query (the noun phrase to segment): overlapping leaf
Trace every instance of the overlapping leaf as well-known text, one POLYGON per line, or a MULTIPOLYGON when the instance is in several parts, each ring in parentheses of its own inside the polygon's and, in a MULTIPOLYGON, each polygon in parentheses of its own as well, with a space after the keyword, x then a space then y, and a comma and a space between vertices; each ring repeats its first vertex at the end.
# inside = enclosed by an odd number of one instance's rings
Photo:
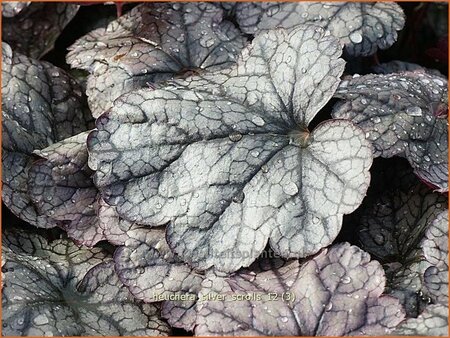
POLYGON ((17 215, 22 219, 34 225, 42 227, 51 227, 56 225, 44 217, 40 217, 28 195, 27 177, 32 152, 36 149, 43 149, 54 142, 59 141, 88 129, 90 119, 85 100, 78 84, 64 71, 45 62, 40 62, 13 52, 7 43, 2 43, 2 118, 3 128, 2 145, 3 149, 2 162, 3 202, 17 215))
POLYGON ((437 216, 425 233, 425 237, 421 245, 426 262, 430 265, 424 272, 424 285, 428 293, 434 302, 438 302, 444 304, 448 304, 448 232, 448 210, 445 210, 437 216))
POLYGON ((318 25, 328 30, 344 44, 348 53, 355 56, 361 55, 366 56, 375 53, 378 48, 385 49, 391 46, 397 39, 397 32, 403 28, 405 20, 403 12, 398 4, 391 2, 363 3, 359 2, 287 2, 283 3, 269 2, 240 2, 231 7, 237 22, 242 31, 249 34, 278 27, 290 28, 300 24, 313 24, 318 25))
POLYGON ((2 298, 3 316, 3 334, 8 335, 62 336, 111 335, 166 335, 169 330, 166 324, 160 320, 158 308, 154 305, 138 303, 131 296, 126 288, 120 282, 114 271, 112 262, 99 249, 85 250, 66 240, 59 240, 49 243, 42 237, 16 230, 3 235, 3 254, 5 262, 2 268, 4 272, 2 298))
POLYGON ((334 93, 345 63, 339 58, 341 47, 335 38, 326 35, 320 27, 300 26, 292 30, 279 29, 259 35, 243 53, 236 66, 220 72, 205 74, 159 90, 138 90, 122 96, 111 110, 97 119, 97 129, 89 137, 90 165, 95 171, 95 182, 109 204, 116 205, 120 215, 129 220, 153 226, 169 223, 167 236, 170 246, 185 261, 198 268, 206 269, 212 266, 222 271, 236 271, 239 267, 250 265, 263 250, 269 238, 271 247, 284 257, 303 257, 314 253, 332 242, 340 228, 343 214, 350 213, 360 204, 369 183, 368 170, 372 161, 371 149, 361 130, 346 121, 335 120, 322 123, 311 134, 307 130, 308 124, 334 93))
POLYGON ((428 336, 448 336, 449 332, 448 327, 448 314, 449 310, 448 306, 439 304, 428 306, 423 313, 422 313, 416 318, 410 318, 403 322, 395 329, 394 334, 397 335, 428 336))
POLYGON ((426 68, 417 64, 396 60, 380 64, 373 67, 374 72, 378 74, 402 73, 405 72, 423 72, 428 73, 437 77, 445 78, 439 71, 434 69, 426 68))
POLYGON ((88 70, 91 74, 88 79, 87 90, 90 107, 96 117, 111 107, 113 101, 123 93, 157 83, 188 72, 197 72, 220 66, 225 66, 233 62, 244 45, 245 41, 233 24, 223 18, 223 11, 212 4, 202 3, 148 3, 137 6, 129 13, 111 23, 105 28, 98 29, 79 39, 71 48, 66 60, 71 66, 88 70))
POLYGON ((446 262, 441 259, 438 265, 438 251, 444 257, 447 250, 443 243, 436 239, 441 232, 448 232, 448 223, 443 215, 447 213, 448 198, 440 194, 432 191, 424 185, 415 181, 410 169, 406 171, 399 166, 390 165, 387 176, 381 177, 388 188, 371 189, 367 203, 358 211, 361 215, 360 222, 359 237, 363 248, 386 264, 389 293, 400 299, 404 305, 409 316, 417 316, 429 302, 438 302, 447 300, 447 291, 444 285, 448 267, 446 262), (427 278, 430 284, 430 288, 426 283, 427 278), (425 254, 425 247, 428 252, 434 252, 425 254), (427 256, 435 258, 430 260, 427 256))
MULTIPOLYGON (((265 266, 259 270, 239 272, 227 280, 228 289, 221 293, 225 300, 212 300, 212 295, 199 303, 198 320, 195 333, 202 336, 209 335, 248 335, 305 336, 380 335, 388 333, 403 319, 404 315, 402 308, 396 299, 382 295, 385 281, 383 269, 377 261, 370 261, 369 255, 358 248, 345 243, 334 246, 301 265, 296 261, 290 262, 280 267, 275 265, 276 260, 267 261, 265 266)), ((204 294, 210 292, 205 289, 204 294)))
POLYGON ((92 246, 103 239, 115 244, 123 244, 128 237, 127 232, 135 225, 120 218, 117 214, 114 207, 107 205, 102 199, 92 180, 93 171, 87 166, 88 154, 86 146, 86 139, 89 132, 84 132, 56 143, 42 150, 34 151, 34 153, 42 158, 33 162, 28 173, 28 193, 38 213, 47 217, 59 226, 65 229, 70 237, 82 245, 92 246))
POLYGON ((129 289, 133 296, 146 302, 164 301, 162 309, 162 313, 172 326, 179 327, 189 330, 193 329, 196 319, 196 303, 204 276, 196 272, 174 256, 166 242, 164 229, 133 229, 127 233, 128 237, 123 246, 117 249, 114 256, 115 260, 115 267, 120 279, 129 289))
POLYGON ((447 81, 440 77, 421 72, 404 72, 400 74, 376 75, 368 75, 344 80, 336 92, 335 97, 342 99, 335 107, 333 117, 349 119, 365 130, 367 138, 372 142, 376 156, 390 157, 396 155, 406 157, 420 178, 434 186, 440 192, 448 192, 448 143, 447 116, 448 106, 447 97, 448 93, 447 81))
POLYGON ((56 40, 64 28, 72 19, 78 11, 79 5, 61 2, 47 3, 43 2, 27 3, 25 2, 20 5, 16 3, 3 3, 2 39, 12 46, 15 51, 22 53, 30 57, 38 59, 52 49, 56 40))
POLYGON ((10 18, 15 16, 30 5, 31 2, 24 2, 26 1, 20 2, 14 1, 11 1, 7 2, 3 2, 1 6, 2 10, 2 16, 5 17, 10 18))

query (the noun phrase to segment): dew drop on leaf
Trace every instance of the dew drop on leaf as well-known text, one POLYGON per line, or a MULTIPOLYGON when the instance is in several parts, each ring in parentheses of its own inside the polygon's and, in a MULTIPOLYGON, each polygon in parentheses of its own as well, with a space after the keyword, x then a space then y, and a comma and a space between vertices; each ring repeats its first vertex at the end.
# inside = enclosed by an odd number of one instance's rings
POLYGON ((283 187, 283 191, 287 194, 291 196, 293 196, 298 193, 298 189, 297 185, 293 182, 289 182, 286 186, 283 187))
POLYGON ((34 318, 33 322, 37 325, 44 325, 48 323, 49 322, 47 317, 43 315, 38 315, 38 316, 34 318))
POLYGON ((383 245, 385 243, 385 239, 383 235, 381 234, 376 234, 374 237, 374 242, 378 245, 383 245))
POLYGON ((233 197, 232 201, 236 203, 242 203, 245 197, 245 194, 242 192, 239 193, 235 196, 233 197))
POLYGON ((255 125, 259 126, 263 126, 265 125, 265 121, 259 116, 255 116, 257 115, 253 116, 252 121, 255 125))
POLYGON ((229 135, 229 139, 234 142, 236 142, 242 139, 242 134, 241 134, 237 132, 234 132, 229 135))
POLYGON ((238 325, 238 329, 240 329, 244 331, 248 330, 249 329, 249 325, 245 323, 242 323, 238 325))
POLYGON ((280 317, 280 321, 284 323, 287 323, 288 321, 288 317, 282 316, 284 317, 280 317))
POLYGON ((349 284, 351 281, 351 277, 347 276, 344 276, 341 280, 342 283, 345 284, 349 284))
POLYGON ((407 108, 406 113, 411 116, 415 116, 418 117, 422 116, 422 110, 421 108, 416 106, 417 107, 411 107, 407 108))
POLYGON ((351 33, 349 37, 352 42, 355 43, 361 43, 363 39, 362 35, 358 32, 354 32, 352 33, 351 33))
POLYGON ((254 150, 250 153, 253 157, 258 157, 260 153, 258 152, 260 151, 254 150))

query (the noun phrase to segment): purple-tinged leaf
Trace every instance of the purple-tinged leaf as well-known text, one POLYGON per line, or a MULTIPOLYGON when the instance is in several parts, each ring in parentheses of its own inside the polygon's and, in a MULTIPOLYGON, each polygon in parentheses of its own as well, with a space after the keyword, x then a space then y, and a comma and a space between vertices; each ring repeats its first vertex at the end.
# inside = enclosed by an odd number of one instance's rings
POLYGON ((370 180, 368 170, 372 162, 372 150, 362 131, 349 122, 340 120, 326 121, 310 133, 307 129, 309 123, 334 93, 344 66, 338 41, 316 26, 300 26, 292 30, 278 29, 257 36, 250 47, 244 49, 238 63, 229 69, 214 73, 206 73, 158 90, 145 89, 131 92, 116 100, 114 107, 97 120, 97 130, 93 131, 88 140, 91 168, 96 171, 94 179, 107 203, 116 206, 120 216, 139 223, 157 227, 169 222, 167 236, 170 247, 186 262, 199 269, 206 269, 212 266, 221 271, 230 272, 251 264, 264 249, 269 239, 273 249, 284 257, 304 257, 315 253, 332 242, 340 229, 343 215, 355 210, 365 195, 370 180))
POLYGON ((13 5, 7 7, 7 15, 2 13, 4 17, 2 21, 2 39, 9 44, 16 51, 26 55, 32 58, 39 59, 54 47, 54 43, 67 24, 71 21, 78 11, 79 5, 67 3, 55 3, 36 2, 24 7, 25 3, 21 6, 13 5), (15 8, 22 9, 11 18, 12 11, 14 13, 15 8))
POLYGON ((16 1, 10 1, 8 2, 2 2, 1 6, 2 10, 2 16, 8 18, 9 18, 13 17, 17 15, 31 4, 30 0, 29 2, 23 1, 20 2, 16 1))
POLYGON ((115 207, 113 207, 105 203, 103 199, 98 200, 98 212, 99 226, 103 233, 104 238, 111 243, 115 245, 124 245, 125 241, 129 238, 128 232, 132 230, 139 227, 139 225, 128 221, 120 217, 117 212, 115 207))
MULTIPOLYGON (((443 230, 436 228, 436 218, 441 219, 443 213, 447 213, 448 200, 446 196, 432 191, 427 187, 416 180, 411 180, 414 176, 410 169, 405 172, 402 168, 391 166, 388 171, 395 172, 385 184, 390 187, 384 191, 378 192, 374 197, 370 194, 363 207, 358 210, 360 217, 359 239, 363 249, 372 254, 385 264, 386 274, 388 281, 387 292, 401 300, 405 307, 408 316, 417 316, 426 304, 437 300, 428 289, 425 282, 427 273, 434 276, 430 279, 436 279, 435 270, 434 264, 424 259, 424 241, 429 235, 432 239, 432 231, 443 230)), ((448 271, 448 267, 444 264, 439 265, 440 273, 436 275, 441 277, 448 271)), ((442 279, 439 284, 434 285, 438 292, 445 292, 442 279)), ((438 224, 443 228, 449 225, 438 224)), ((429 240, 426 245, 432 247, 429 240)))
POLYGON ((425 234, 425 237, 421 244, 425 260, 431 265, 424 271, 424 285, 427 292, 433 301, 448 305, 448 221, 448 209, 439 214, 428 228, 425 234))
POLYGON ((195 323, 196 315, 195 303, 204 277, 185 264, 179 261, 170 250, 165 239, 165 229, 137 229, 127 232, 128 237, 124 246, 117 248, 114 257, 116 270, 122 282, 127 286, 134 297, 145 302, 165 301, 162 309, 162 313, 172 326, 181 327, 187 330, 192 330, 195 323))
POLYGON ((199 301, 197 325, 195 329, 196 335, 250 335, 299 336, 384 335, 391 332, 404 318, 404 313, 398 301, 392 297, 382 295, 385 281, 383 269, 377 261, 370 261, 370 256, 358 248, 345 243, 336 245, 322 252, 302 265, 294 260, 282 266, 275 266, 275 260, 266 261, 264 269, 239 272, 227 279, 228 289, 220 293, 205 289, 207 279, 203 283, 203 294, 222 295, 224 300, 207 299, 199 301), (243 300, 236 300, 238 297, 249 297, 243 300))
POLYGON ((191 72, 199 72, 213 68, 226 66, 233 63, 246 41, 232 23, 224 19, 223 11, 212 4, 204 3, 147 3, 138 6, 106 27, 95 30, 77 41, 71 48, 66 61, 73 67, 88 70, 91 74, 88 79, 87 92, 90 107, 96 117, 111 107, 114 100, 124 93, 191 72))
POLYGON ((90 246, 105 238, 99 228, 96 208, 97 202, 100 198, 98 191, 93 184, 91 177, 93 173, 87 165, 87 155, 86 142, 88 132, 84 132, 51 145, 41 150, 32 152, 42 158, 33 162, 28 173, 28 189, 30 197, 38 213, 46 216, 68 232, 69 236, 80 243, 90 246))
POLYGON ((2 43, 2 118, 3 129, 2 144, 3 149, 2 162, 3 201, 12 212, 22 219, 34 225, 42 227, 52 227, 56 225, 45 217, 40 217, 33 205, 28 195, 27 177, 32 152, 37 149, 42 149, 53 143, 79 133, 88 129, 91 118, 86 106, 86 101, 78 84, 64 71, 45 62, 40 62, 13 52, 7 43, 2 43))
POLYGON ((114 272, 113 264, 99 248, 89 250, 81 248, 66 240, 59 240, 49 243, 42 236, 17 231, 7 232, 3 237, 3 253, 5 262, 2 267, 4 284, 2 292, 3 320, 3 335, 66 336, 111 335, 167 335, 169 328, 159 317, 159 309, 153 305, 136 302, 114 272))
POLYGON ((39 155, 42 159, 32 162, 28 174, 28 192, 35 208, 40 215, 44 215, 66 231, 68 235, 78 243, 91 247, 100 241, 105 240, 118 245, 123 244, 128 237, 127 232, 136 225, 119 217, 114 207, 107 205, 101 197, 92 180, 93 171, 88 167, 88 154, 86 146, 87 131, 55 143, 44 149, 34 151, 34 155, 39 155))
POLYGON ((300 24, 314 24, 322 27, 330 31, 332 35, 340 39, 341 43, 345 45, 346 51, 351 55, 357 56, 361 55, 365 56, 373 54, 379 49, 385 49, 391 46, 397 39, 397 32, 403 28, 405 21, 404 13, 400 6, 393 2, 362 3, 356 2, 287 2, 283 3, 269 2, 241 2, 235 4, 233 10, 237 22, 242 31, 249 34, 253 34, 260 31, 279 27, 290 28, 300 24))
POLYGON ((410 318, 401 323, 392 334, 406 336, 449 336, 448 321, 448 314, 449 310, 448 306, 440 304, 430 305, 416 318, 410 318))
POLYGON ((433 192, 427 187, 421 183, 415 184, 407 189, 399 189, 400 187, 394 183, 393 188, 384 193, 364 208, 360 222, 359 236, 363 249, 385 262, 400 262, 404 263, 408 261, 417 249, 426 231, 430 225, 441 212, 446 209, 447 203, 447 197, 441 194, 433 192))
POLYGON ((400 74, 355 76, 342 82, 334 96, 343 100, 334 107, 333 117, 351 120, 366 132, 366 137, 373 143, 375 156, 390 157, 397 155, 406 157, 417 175, 423 180, 434 186, 438 192, 448 192, 448 142, 447 119, 448 105, 447 98, 448 92, 446 80, 441 77, 419 72, 405 72, 400 74))
POLYGON ((414 63, 407 62, 395 60, 377 65, 373 67, 374 72, 378 74, 389 74, 393 73, 414 72, 420 72, 427 73, 433 76, 445 78, 438 70, 426 68, 414 63))

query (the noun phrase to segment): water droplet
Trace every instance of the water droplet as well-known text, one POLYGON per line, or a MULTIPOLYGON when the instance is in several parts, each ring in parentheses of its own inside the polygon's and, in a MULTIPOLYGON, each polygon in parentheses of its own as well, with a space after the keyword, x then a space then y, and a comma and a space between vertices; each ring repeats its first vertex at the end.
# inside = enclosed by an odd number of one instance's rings
POLYGON ((376 234, 374 237, 374 242, 378 245, 383 245, 385 243, 385 239, 383 235, 384 234, 376 234))
POLYGON ((254 157, 258 157, 260 153, 260 152, 256 150, 252 150, 250 154, 254 157))
POLYGON ((288 321, 288 317, 282 316, 284 317, 280 317, 280 321, 284 323, 287 323, 288 321))
POLYGON ((255 116, 257 115, 253 116, 252 121, 255 125, 259 126, 263 126, 265 125, 265 121, 259 116, 255 116))
POLYGON ((362 35, 358 32, 356 31, 352 33, 351 33, 349 37, 352 42, 355 43, 361 43, 363 39, 362 35))
POLYGON ((160 289, 163 288, 163 283, 158 283, 155 287, 156 289, 160 289))
POLYGON ((298 193, 298 189, 297 185, 293 182, 289 182, 288 184, 283 187, 283 191, 287 194, 291 196, 293 196, 298 193))
POLYGON ((370 119, 375 123, 380 123, 381 122, 381 118, 378 116, 376 116, 370 119))
POLYGON ((245 194, 242 192, 239 193, 235 196, 233 197, 232 201, 236 203, 242 203, 245 197, 245 194))
POLYGON ((276 4, 278 5, 269 8, 267 12, 267 14, 270 18, 271 17, 279 12, 280 8, 279 4, 276 4))
POLYGON ((351 281, 351 277, 349 276, 344 276, 341 280, 342 283, 345 284, 349 284, 351 281))
POLYGON ((424 158, 424 159, 426 162, 430 162, 430 160, 431 160, 429 156, 425 155, 424 158))
POLYGON ((245 323, 242 323, 238 325, 237 328, 242 330, 245 331, 249 329, 249 325, 245 323))
POLYGON ((179 10, 181 7, 182 6, 178 3, 174 3, 172 6, 173 9, 175 10, 179 10))
POLYGON ((365 99, 361 99, 361 103, 364 105, 366 105, 367 104, 367 100, 365 99))
POLYGON ((312 221, 314 224, 318 224, 320 220, 318 217, 313 217, 312 221))
POLYGON ((439 79, 435 79, 437 78, 433 79, 433 83, 434 82, 440 86, 444 86, 444 82, 439 79))
POLYGON ((267 173, 269 170, 268 166, 267 165, 263 165, 261 168, 261 170, 263 173, 267 173))
POLYGON ((33 322, 37 325, 44 325, 48 323, 49 322, 47 317, 46 316, 41 314, 34 318, 33 322))
POLYGON ((333 306, 332 302, 330 302, 325 306, 325 310, 328 311, 330 311, 331 310, 333 306))
POLYGON ((233 142, 236 142, 242 139, 242 134, 241 134, 237 132, 234 132, 229 135, 229 139, 233 142))
POLYGON ((411 107, 407 108, 406 113, 411 116, 418 116, 416 117, 422 116, 422 110, 421 108, 416 106, 417 107, 411 107))

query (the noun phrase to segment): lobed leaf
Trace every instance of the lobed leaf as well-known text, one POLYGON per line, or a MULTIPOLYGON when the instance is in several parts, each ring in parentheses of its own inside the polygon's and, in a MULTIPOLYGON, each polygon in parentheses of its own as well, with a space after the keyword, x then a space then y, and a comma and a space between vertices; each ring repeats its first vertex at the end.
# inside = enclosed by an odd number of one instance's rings
POLYGON ((204 294, 211 295, 199 303, 198 323, 195 331, 196 335, 232 335, 241 336, 246 335, 307 336, 377 335, 389 333, 402 321, 404 314, 399 302, 391 297, 382 295, 385 280, 383 269, 377 261, 370 261, 369 255, 358 248, 345 243, 334 246, 301 265, 296 261, 292 261, 282 266, 276 266, 274 260, 268 260, 264 269, 239 272, 227 279, 228 289, 223 292, 224 300, 213 300, 214 291, 203 290, 204 294))
POLYGON ((448 209, 439 214, 428 228, 421 244, 425 260, 431 265, 424 271, 424 285, 432 300, 444 304, 448 304, 448 231, 448 209))
POLYGON ((7 2, 3 2, 2 5, 2 16, 5 17, 9 18, 13 17, 17 15, 23 10, 29 6, 31 2, 26 2, 11 1, 7 2))
POLYGON ((317 27, 301 26, 292 30, 278 29, 257 36, 250 47, 244 50, 236 66, 226 70, 191 78, 163 89, 134 91, 119 98, 112 109, 97 119, 97 128, 89 137, 90 166, 95 172, 94 180, 106 202, 117 207, 119 215, 131 221, 156 226, 168 223, 167 236, 169 244, 176 254, 194 267, 204 269, 214 266, 218 270, 230 272, 251 264, 264 249, 269 238, 271 247, 284 257, 303 257, 313 254, 333 241, 341 227, 342 215, 353 211, 360 203, 365 194, 369 179, 368 170, 372 161, 371 149, 361 130, 344 120, 325 121, 310 134, 307 125, 333 94, 344 66, 338 42, 317 27))
POLYGON ((28 186, 27 182, 29 166, 32 161, 31 153, 36 149, 42 149, 53 143, 79 133, 88 129, 91 118, 87 109, 85 99, 78 84, 64 71, 48 63, 34 60, 20 54, 13 52, 8 44, 2 43, 2 122, 3 126, 2 147, 2 163, 3 201, 12 212, 22 219, 34 225, 41 227, 54 227, 56 224, 45 217, 41 217, 35 208, 28 194, 28 186))
POLYGON ((67 61, 72 67, 86 69, 91 73, 87 83, 87 92, 90 107, 95 117, 112 107, 113 101, 124 93, 172 78, 190 72, 198 72, 212 68, 226 66, 234 62, 237 55, 244 45, 245 40, 231 22, 225 20, 222 9, 207 3, 147 3, 136 6, 128 13, 111 23, 105 28, 96 29, 73 44, 69 49, 67 61))
POLYGON ((42 150, 32 152, 42 158, 32 163, 28 172, 28 192, 35 208, 40 215, 44 215, 66 231, 68 235, 78 243, 91 247, 100 241, 107 240, 114 244, 123 244, 128 237, 127 232, 136 225, 120 218, 114 208, 106 204, 101 197, 92 180, 93 171, 88 167, 88 154, 86 146, 86 140, 89 132, 84 132, 56 143, 42 150))
POLYGON ((128 232, 129 237, 122 246, 117 249, 114 255, 115 267, 120 279, 128 288, 134 297, 145 302, 153 302, 164 301, 162 308, 162 313, 172 326, 183 328, 187 330, 192 330, 195 324, 196 316, 196 305, 197 295, 201 288, 201 283, 204 277, 182 262, 172 253, 165 239, 165 229, 141 229, 128 232))
POLYGON ((437 249, 436 244, 432 245, 435 238, 434 233, 442 231, 449 226, 443 215, 448 212, 446 208, 448 201, 446 196, 432 191, 423 184, 417 183, 410 168, 405 169, 391 164, 388 168, 387 174, 375 176, 375 186, 381 179, 385 187, 375 188, 369 191, 369 196, 363 207, 359 209, 359 221, 361 225, 358 230, 359 238, 362 247, 385 264, 386 274, 388 281, 387 292, 401 300, 405 307, 408 316, 417 317, 428 303, 447 299, 443 278, 449 269, 445 262, 436 266, 434 261, 429 262, 424 251, 427 246, 434 252, 433 256, 437 255, 437 250, 442 250, 444 256, 446 248, 437 249), (434 282, 433 289, 442 296, 436 297, 426 284, 427 277, 434 282))
POLYGON ((448 306, 438 304, 428 306, 423 313, 416 318, 410 318, 403 322, 395 329, 394 333, 395 335, 428 336, 448 336, 449 332, 448 327, 448 306))
POLYGON ((336 118, 349 119, 365 131, 367 138, 373 143, 375 156, 390 157, 397 155, 406 157, 413 168, 418 177, 434 186, 440 192, 448 192, 448 146, 447 115, 448 107, 447 98, 448 92, 446 80, 441 77, 419 72, 404 72, 400 74, 355 76, 342 82, 336 92, 335 97, 343 100, 335 106, 332 116, 336 118))
POLYGON ((3 234, 3 253, 5 262, 2 267, 4 284, 2 293, 3 321, 3 334, 8 335, 60 336, 113 335, 167 335, 169 328, 159 317, 158 308, 154 305, 138 303, 131 296, 125 287, 121 284, 114 271, 112 263, 99 248, 89 250, 81 248, 66 240, 57 240, 49 243, 43 237, 17 230, 3 234))
POLYGON ((2 4, 3 8, 2 33, 2 39, 10 45, 16 51, 35 59, 39 59, 53 48, 56 40, 66 26, 78 12, 79 5, 67 3, 39 3, 25 2, 18 4, 6 2, 2 4))
POLYGON ((403 27, 405 23, 405 16, 400 6, 393 2, 362 3, 358 2, 288 2, 284 3, 268 2, 242 2, 234 5, 232 10, 241 30, 249 34, 278 27, 291 28, 300 24, 312 24, 320 26, 327 30, 341 41, 348 53, 353 56, 367 56, 373 54, 379 49, 388 49, 397 39, 398 33, 403 27))

